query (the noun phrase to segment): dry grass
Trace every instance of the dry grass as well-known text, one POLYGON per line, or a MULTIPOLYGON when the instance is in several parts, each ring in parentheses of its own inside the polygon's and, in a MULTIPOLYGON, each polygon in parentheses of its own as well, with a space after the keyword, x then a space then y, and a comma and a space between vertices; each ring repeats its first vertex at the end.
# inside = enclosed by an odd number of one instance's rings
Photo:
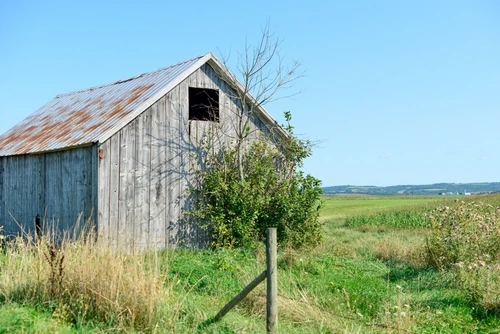
POLYGON ((86 322, 104 323, 118 332, 133 328, 148 332, 153 331, 158 319, 158 312, 162 299, 167 289, 163 289, 164 278, 160 274, 157 257, 122 252, 97 243, 91 234, 73 241, 66 239, 57 247, 46 237, 36 243, 29 239, 18 239, 13 243, 6 245, 2 257, 2 269, 0 275, 0 293, 3 300, 22 303, 27 302, 52 311, 54 317, 76 325, 86 322))
POLYGON ((415 268, 423 268, 426 264, 425 249, 423 245, 423 234, 421 235, 415 234, 415 238, 411 240, 407 238, 398 238, 398 236, 393 234, 394 235, 389 235, 378 241, 373 246, 373 248, 377 258, 383 261, 389 261, 393 260, 406 263, 415 268))

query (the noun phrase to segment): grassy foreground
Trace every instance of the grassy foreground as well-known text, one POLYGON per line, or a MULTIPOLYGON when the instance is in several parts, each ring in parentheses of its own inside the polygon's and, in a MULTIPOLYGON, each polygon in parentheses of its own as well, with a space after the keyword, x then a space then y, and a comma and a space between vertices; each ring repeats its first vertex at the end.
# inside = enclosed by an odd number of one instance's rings
MULTIPOLYGON (((263 246, 253 250, 190 251, 182 250, 143 254, 121 254, 96 244, 80 242, 66 244, 59 250, 52 249, 47 242, 34 247, 25 247, 19 244, 14 248, 6 248, 0 258, 0 333, 68 333, 135 332, 158 333, 265 333, 265 284, 261 285, 218 323, 207 323, 228 301, 265 268, 265 254, 263 246)), ((452 270, 436 270, 429 265, 425 255, 425 239, 429 236, 428 219, 424 214, 441 205, 454 206, 453 199, 442 197, 325 197, 321 215, 324 225, 325 239, 319 247, 299 251, 287 249, 279 250, 279 332, 312 333, 498 333, 500 318, 496 312, 482 310, 471 300, 469 291, 463 289, 452 270)), ((468 199, 497 205, 500 201, 498 195, 468 199)))

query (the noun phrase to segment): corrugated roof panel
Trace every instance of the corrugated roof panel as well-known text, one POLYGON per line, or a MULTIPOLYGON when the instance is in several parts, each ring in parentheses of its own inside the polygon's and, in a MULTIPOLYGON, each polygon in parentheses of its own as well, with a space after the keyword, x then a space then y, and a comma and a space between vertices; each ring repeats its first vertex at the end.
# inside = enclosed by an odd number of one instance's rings
POLYGON ((149 99, 153 97, 203 57, 201 56, 159 70, 109 84, 90 88, 57 96, 13 128, 0 136, 0 156, 16 155, 55 150, 97 142, 102 135, 127 119, 138 108, 149 99))

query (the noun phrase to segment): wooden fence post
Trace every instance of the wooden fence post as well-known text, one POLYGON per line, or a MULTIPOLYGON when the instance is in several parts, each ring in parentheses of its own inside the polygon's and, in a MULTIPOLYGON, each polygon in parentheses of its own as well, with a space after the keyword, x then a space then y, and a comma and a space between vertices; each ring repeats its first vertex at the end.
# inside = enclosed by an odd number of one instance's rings
POLYGON ((278 325, 278 315, 277 292, 277 241, 276 228, 268 228, 266 238, 266 260, 267 270, 266 268, 267 276, 267 321, 266 328, 268 333, 276 333, 278 325))

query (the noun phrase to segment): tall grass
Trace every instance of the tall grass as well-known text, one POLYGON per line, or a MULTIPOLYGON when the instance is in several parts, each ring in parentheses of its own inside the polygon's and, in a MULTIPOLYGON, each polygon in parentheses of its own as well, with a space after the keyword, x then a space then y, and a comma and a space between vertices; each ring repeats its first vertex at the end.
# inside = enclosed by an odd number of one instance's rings
POLYGON ((0 257, 2 264, 0 275, 0 297, 4 302, 27 303, 44 310, 50 310, 53 317, 78 326, 88 323, 102 324, 117 331, 126 331, 132 328, 147 332, 153 331, 159 320, 159 312, 165 291, 163 287, 164 281, 155 257, 128 253, 111 248, 96 241, 95 236, 90 233, 75 240, 65 239, 57 246, 45 237, 36 242, 29 238, 18 238, 14 242, 6 244, 0 257))

